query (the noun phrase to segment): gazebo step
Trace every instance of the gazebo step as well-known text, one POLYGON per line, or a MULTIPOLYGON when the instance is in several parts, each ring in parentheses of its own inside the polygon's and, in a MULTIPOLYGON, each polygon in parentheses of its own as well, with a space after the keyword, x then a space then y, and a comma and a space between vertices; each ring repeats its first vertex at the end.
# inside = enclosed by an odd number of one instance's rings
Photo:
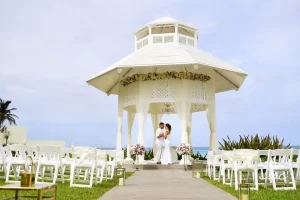
MULTIPOLYGON (((176 170, 180 169, 184 169, 184 166, 179 164, 166 165, 156 164, 146 164, 144 165, 140 165, 137 167, 141 170, 163 170, 168 169, 166 170, 178 169, 176 170)), ((132 170, 136 169, 136 165, 132 164, 125 164, 126 169, 131 171, 132 170)), ((188 165, 188 170, 191 170, 192 168, 192 166, 190 165, 188 165)))

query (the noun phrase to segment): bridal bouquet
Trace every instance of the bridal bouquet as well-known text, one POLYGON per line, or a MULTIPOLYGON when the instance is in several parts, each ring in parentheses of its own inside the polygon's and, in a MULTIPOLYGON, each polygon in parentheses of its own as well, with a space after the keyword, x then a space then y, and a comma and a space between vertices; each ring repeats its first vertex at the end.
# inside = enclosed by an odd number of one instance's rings
POLYGON ((193 149, 191 145, 189 144, 181 143, 183 144, 181 144, 177 147, 176 152, 180 155, 192 155, 193 153, 193 149))
POLYGON ((130 150, 131 154, 136 155, 142 155, 145 151, 145 147, 144 146, 139 144, 134 144, 136 145, 131 145, 131 149, 130 150))

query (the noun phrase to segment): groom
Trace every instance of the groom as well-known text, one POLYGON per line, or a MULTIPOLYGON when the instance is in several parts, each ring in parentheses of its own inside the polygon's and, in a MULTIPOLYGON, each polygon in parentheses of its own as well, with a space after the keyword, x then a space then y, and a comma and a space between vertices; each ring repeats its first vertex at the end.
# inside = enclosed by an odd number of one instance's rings
POLYGON ((159 127, 156 131, 156 144, 157 152, 156 156, 157 164, 161 164, 161 158, 164 145, 164 140, 163 136, 164 132, 164 123, 162 122, 160 122, 159 127))

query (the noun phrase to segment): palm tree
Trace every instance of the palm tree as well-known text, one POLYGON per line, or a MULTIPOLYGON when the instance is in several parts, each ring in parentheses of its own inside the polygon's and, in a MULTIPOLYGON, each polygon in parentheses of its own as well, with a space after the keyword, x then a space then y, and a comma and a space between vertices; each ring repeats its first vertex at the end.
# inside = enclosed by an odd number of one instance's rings
POLYGON ((10 125, 16 125, 16 120, 14 119, 19 117, 11 113, 13 111, 18 109, 14 108, 9 108, 11 101, 5 101, 0 98, 0 131, 1 131, 5 128, 4 124, 5 120, 6 122, 7 120, 10 125))

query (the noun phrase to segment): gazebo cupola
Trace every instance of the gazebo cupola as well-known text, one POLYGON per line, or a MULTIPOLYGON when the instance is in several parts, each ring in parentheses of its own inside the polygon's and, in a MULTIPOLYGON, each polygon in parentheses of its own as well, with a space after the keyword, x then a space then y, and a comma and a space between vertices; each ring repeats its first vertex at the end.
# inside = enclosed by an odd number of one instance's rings
POLYGON ((164 17, 157 20, 153 21, 146 25, 140 28, 134 33, 136 38, 135 43, 135 50, 138 50, 148 45, 152 45, 166 43, 177 43, 197 47, 198 36, 198 32, 196 28, 184 24, 174 19, 168 17, 164 17))

